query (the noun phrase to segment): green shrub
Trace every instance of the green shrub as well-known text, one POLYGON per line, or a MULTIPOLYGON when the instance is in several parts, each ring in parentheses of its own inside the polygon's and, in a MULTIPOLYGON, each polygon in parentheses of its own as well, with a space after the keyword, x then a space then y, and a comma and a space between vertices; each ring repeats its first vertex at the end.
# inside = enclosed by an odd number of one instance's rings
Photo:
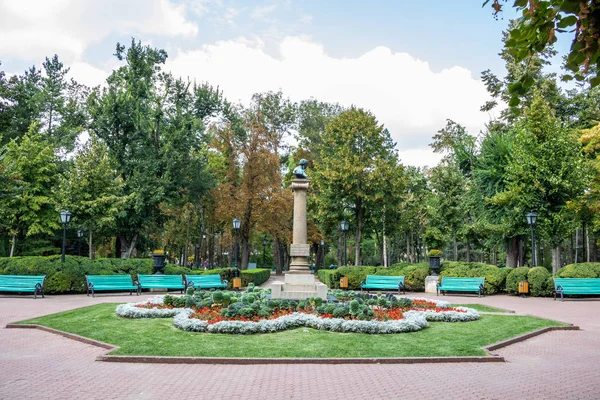
POLYGON ((577 263, 575 264, 569 264, 562 268, 556 273, 556 277, 565 278, 595 278, 600 277, 600 263, 577 263))
POLYGON ((338 270, 319 270, 317 273, 320 281, 326 285, 331 289, 339 288, 339 283, 341 275, 339 274, 338 270))
POLYGON ((544 267, 536 267, 530 269, 527 275, 527 279, 529 283, 529 287, 530 295, 536 297, 547 296, 551 294, 553 290, 553 283, 550 287, 547 283, 552 282, 550 272, 544 267))
POLYGON ((375 275, 378 269, 377 267, 367 266, 344 266, 337 269, 341 276, 348 278, 348 289, 353 290, 360 289, 361 282, 366 280, 366 275, 375 275))
POLYGON ((256 286, 258 286, 265 282, 270 278, 271 274, 271 270, 267 269, 257 268, 258 269, 246 270, 242 270, 241 273, 242 282, 242 286, 245 287, 252 283, 256 286))
POLYGON ((527 267, 518 267, 511 270, 506 278, 506 290, 509 294, 513 294, 518 293, 518 282, 528 280, 528 276, 529 268, 527 267))
POLYGON ((61 293, 86 293, 85 275, 130 274, 135 281, 139 273, 148 274, 152 272, 152 259, 106 259, 90 260, 84 257, 70 256, 62 264, 60 254, 46 257, 39 256, 4 258, 0 258, 0 274, 15 275, 46 275, 44 290, 48 294, 61 293))
POLYGON ((504 268, 498 268, 497 266, 483 263, 472 263, 448 261, 441 262, 440 276, 463 277, 485 277, 485 294, 493 294, 503 291, 505 287, 507 277, 510 271, 504 268))

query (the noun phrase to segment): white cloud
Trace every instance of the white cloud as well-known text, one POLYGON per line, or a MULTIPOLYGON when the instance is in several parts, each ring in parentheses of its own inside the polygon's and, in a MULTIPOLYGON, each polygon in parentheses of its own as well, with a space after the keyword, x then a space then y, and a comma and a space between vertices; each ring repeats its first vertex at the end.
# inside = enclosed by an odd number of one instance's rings
POLYGON ((404 53, 394 53, 388 48, 378 47, 356 58, 339 59, 328 56, 321 45, 305 37, 287 37, 281 42, 279 59, 265 53, 263 46, 255 46, 247 40, 223 41, 191 51, 179 51, 167 64, 166 70, 171 70, 177 75, 188 77, 218 85, 230 100, 248 102, 252 95, 257 92, 280 89, 295 101, 313 97, 321 101, 336 102, 348 106, 353 104, 370 110, 388 128, 400 151, 401 157, 408 165, 435 165, 440 158, 427 148, 432 136, 445 125, 445 119, 452 119, 466 127, 470 133, 477 134, 490 117, 478 110, 489 97, 482 82, 473 78, 469 70, 457 66, 434 73, 427 63, 404 53))
POLYGON ((198 31, 196 24, 187 20, 184 4, 175 5, 166 0, 131 0, 124 2, 117 0, 26 0, 20 1, 0 0, 0 52, 3 56, 27 60, 39 60, 40 55, 60 54, 62 59, 68 62, 79 59, 87 47, 92 43, 99 42, 112 33, 137 35, 138 34, 187 37, 196 35, 198 31))
POLYGON ((87 63, 81 62, 75 62, 67 66, 70 68, 69 77, 73 77, 77 81, 80 83, 90 87, 93 87, 104 84, 105 81, 109 74, 107 71, 95 67, 87 63))
POLYGON ((256 7, 252 10, 250 14, 250 18, 255 19, 263 19, 267 16, 271 14, 275 11, 277 6, 274 4, 273 4, 266 6, 262 6, 256 7))

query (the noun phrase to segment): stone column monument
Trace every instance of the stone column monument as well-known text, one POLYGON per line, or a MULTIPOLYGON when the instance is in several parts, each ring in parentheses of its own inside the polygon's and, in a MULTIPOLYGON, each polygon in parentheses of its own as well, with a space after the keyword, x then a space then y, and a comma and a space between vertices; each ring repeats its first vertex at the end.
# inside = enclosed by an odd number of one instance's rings
POLYGON ((290 255, 292 259, 290 266, 290 270, 285 276, 285 282, 275 282, 272 287, 271 298, 299 299, 306 299, 312 297, 320 297, 326 300, 328 287, 321 282, 315 282, 315 277, 311 274, 308 262, 308 258, 310 254, 310 247, 307 241, 306 197, 309 186, 309 181, 305 172, 308 162, 303 159, 295 169, 294 172, 296 179, 292 180, 291 187, 294 194, 293 237, 293 242, 290 246, 290 255))

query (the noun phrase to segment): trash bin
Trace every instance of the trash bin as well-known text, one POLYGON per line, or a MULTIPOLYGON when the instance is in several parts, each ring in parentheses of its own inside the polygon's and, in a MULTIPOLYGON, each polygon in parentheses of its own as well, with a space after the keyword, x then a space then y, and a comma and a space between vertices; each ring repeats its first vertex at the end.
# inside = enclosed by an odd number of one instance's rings
POLYGON ((340 280, 340 288, 345 289, 349 288, 348 287, 348 277, 342 277, 340 280))
POLYGON ((518 292, 521 298, 522 297, 526 297, 529 292, 529 286, 528 281, 519 281, 518 284, 518 292))

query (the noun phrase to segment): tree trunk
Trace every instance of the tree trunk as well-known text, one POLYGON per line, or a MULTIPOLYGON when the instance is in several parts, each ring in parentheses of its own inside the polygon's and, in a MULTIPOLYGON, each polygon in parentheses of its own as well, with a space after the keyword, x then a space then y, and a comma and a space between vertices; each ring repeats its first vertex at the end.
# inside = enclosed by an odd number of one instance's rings
POLYGON ((596 238, 592 230, 592 233, 588 236, 590 236, 591 246, 591 254, 590 261, 593 262, 597 262, 597 245, 596 238))
POLYGON ((362 265, 361 258, 361 245, 362 235, 363 217, 364 211, 362 207, 361 201, 357 201, 357 222, 355 238, 355 266, 362 265))
POLYGON ((471 262, 471 253, 470 242, 468 238, 466 241, 466 261, 467 263, 471 262))
POLYGON ((386 238, 385 234, 384 232, 383 239, 383 264, 387 269, 388 265, 387 249, 386 238))
POLYGON ((521 236, 518 236, 518 249, 519 253, 518 258, 518 266, 523 266, 525 265, 524 258, 525 260, 524 247, 524 242, 521 236))
POLYGON ((561 251, 560 246, 557 246, 552 248, 552 266, 553 274, 555 274, 561 267, 561 251))
POLYGON ((283 264, 280 249, 280 242, 279 238, 275 235, 272 245, 273 257, 276 269, 276 275, 282 275, 283 271, 283 264))
POLYGON ((519 245, 518 237, 506 238, 507 243, 507 247, 506 252, 507 253, 506 266, 510 268, 515 268, 517 266, 519 251, 518 249, 519 245))
POLYGON ((407 262, 412 263, 410 252, 410 237, 408 231, 406 234, 406 246, 407 262))
POLYGON ((242 244, 241 248, 242 252, 241 257, 241 268, 239 269, 245 270, 247 269, 249 261, 249 252, 250 254, 249 247, 249 241, 247 237, 242 237, 242 241, 241 239, 242 244))
POLYGON ((135 247, 138 235, 139 234, 135 233, 130 243, 127 239, 125 235, 126 234, 121 233, 119 234, 120 248, 121 252, 120 256, 122 259, 126 259, 130 258, 132 252, 135 247))
POLYGON ((453 260, 456 261, 458 256, 457 245, 456 229, 453 225, 452 229, 453 243, 453 260))
POLYGON ((585 236, 584 235, 585 239, 586 259, 586 262, 590 262, 590 253, 589 232, 589 228, 586 228, 584 232, 585 236))
POLYGON ((14 251, 15 251, 17 236, 15 232, 12 237, 12 241, 11 246, 10 253, 9 257, 13 257, 14 255, 14 251))
POLYGON ((183 255, 184 266, 188 266, 188 253, 189 243, 190 231, 191 219, 191 215, 188 215, 188 217, 186 229, 186 233, 185 244, 184 248, 183 255))
POLYGON ((93 248, 93 240, 92 242, 93 237, 93 233, 91 229, 89 231, 89 259, 92 260, 94 259, 93 248))

